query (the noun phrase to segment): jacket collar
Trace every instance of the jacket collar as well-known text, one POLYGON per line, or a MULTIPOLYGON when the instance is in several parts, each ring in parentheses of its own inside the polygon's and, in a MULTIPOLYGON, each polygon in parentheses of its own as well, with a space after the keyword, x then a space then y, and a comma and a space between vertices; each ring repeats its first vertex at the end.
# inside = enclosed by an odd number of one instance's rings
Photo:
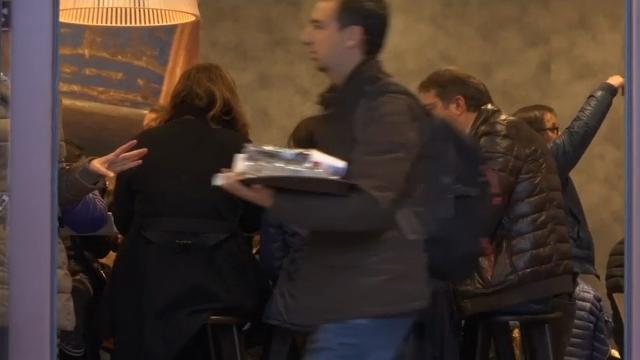
POLYGON ((177 104, 174 108, 170 120, 172 120, 186 117, 201 118, 208 118, 209 108, 210 107, 202 108, 189 104, 183 104, 177 104))
POLYGON ((354 98, 369 86, 375 84, 377 80, 390 77, 382 68, 380 61, 375 58, 367 58, 357 66, 349 75, 345 81, 341 86, 332 85, 320 95, 319 104, 326 109, 345 106, 353 102, 354 98))
POLYGON ((483 106, 477 114, 475 119, 470 128, 469 134, 475 134, 481 126, 485 124, 497 114, 502 114, 501 110, 493 104, 490 103, 483 106))

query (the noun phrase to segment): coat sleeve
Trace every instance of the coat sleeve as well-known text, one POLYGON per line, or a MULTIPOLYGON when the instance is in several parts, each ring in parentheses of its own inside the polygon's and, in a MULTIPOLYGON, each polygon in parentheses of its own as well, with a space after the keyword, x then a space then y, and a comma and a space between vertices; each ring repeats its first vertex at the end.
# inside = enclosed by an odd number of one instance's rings
POLYGON ((592 92, 569 125, 550 145, 550 147, 557 165, 559 174, 561 178, 567 177, 581 158, 591 143, 602 124, 607 114, 611 107, 613 99, 617 95, 617 90, 612 84, 604 83, 592 92))
POLYGON ((78 204, 87 195, 92 192, 100 189, 104 185, 102 176, 94 173, 88 168, 88 160, 84 160, 76 163, 69 167, 63 167, 59 169, 58 190, 58 202, 60 207, 72 206, 78 204))
POLYGON ((242 232, 246 234, 252 234, 258 232, 262 221, 262 217, 264 209, 263 208, 248 202, 242 202, 242 212, 239 221, 239 226, 242 232))
POLYGON ((273 216, 288 224, 296 225, 311 231, 358 231, 377 230, 387 228, 393 220, 393 203, 405 186, 408 174, 419 149, 420 144, 417 119, 417 107, 410 98, 398 95, 386 95, 368 103, 364 103, 354 126, 355 143, 346 179, 356 184, 358 188, 345 197, 289 192, 278 192, 274 204, 270 210, 273 216))
POLYGON ((83 198, 77 205, 61 207, 62 223, 69 228, 79 234, 87 234, 95 232, 102 228, 107 222, 108 217, 106 204, 97 191, 94 191, 83 198))
POLYGON ((112 203, 112 211, 114 219, 114 223, 119 233, 124 236, 128 233, 132 223, 134 215, 135 193, 132 188, 132 179, 134 172, 138 169, 130 169, 119 174, 116 179, 116 185, 114 191, 112 203))

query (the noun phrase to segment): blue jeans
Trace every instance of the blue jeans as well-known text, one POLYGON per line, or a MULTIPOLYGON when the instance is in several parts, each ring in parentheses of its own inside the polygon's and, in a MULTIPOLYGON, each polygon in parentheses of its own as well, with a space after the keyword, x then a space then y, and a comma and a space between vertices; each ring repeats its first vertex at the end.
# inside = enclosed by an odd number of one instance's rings
POLYGON ((310 336, 304 360, 393 360, 415 320, 415 315, 406 316, 369 319, 358 319, 322 325, 310 336))

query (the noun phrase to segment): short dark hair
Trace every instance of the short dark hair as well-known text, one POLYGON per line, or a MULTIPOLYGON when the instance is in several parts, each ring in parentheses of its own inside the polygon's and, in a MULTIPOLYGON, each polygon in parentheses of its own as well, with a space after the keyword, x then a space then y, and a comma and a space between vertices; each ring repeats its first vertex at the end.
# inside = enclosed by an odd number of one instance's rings
POLYGON ((338 22, 341 28, 352 26, 359 26, 363 28, 365 39, 365 46, 364 51, 366 56, 371 57, 378 55, 383 46, 389 21, 388 16, 388 6, 385 0, 339 0, 338 17, 338 22))
POLYGON ((318 147, 314 140, 313 129, 316 125, 317 122, 322 121, 322 115, 314 115, 305 118, 298 123, 292 132, 289 136, 287 143, 287 147, 309 149, 318 147))
POLYGON ((493 102, 491 95, 485 84, 475 77, 454 68, 446 68, 435 71, 430 74, 420 83, 418 88, 419 92, 435 91, 435 93, 444 103, 449 103, 457 96, 461 96, 465 101, 468 111, 477 112, 485 105, 493 102))
POLYGON ((551 114, 557 116, 555 110, 551 107, 547 105, 539 104, 533 104, 535 105, 526 106, 519 109, 513 114, 514 117, 519 119, 525 122, 532 128, 537 131, 544 129, 546 125, 545 126, 544 118, 546 114, 551 114))

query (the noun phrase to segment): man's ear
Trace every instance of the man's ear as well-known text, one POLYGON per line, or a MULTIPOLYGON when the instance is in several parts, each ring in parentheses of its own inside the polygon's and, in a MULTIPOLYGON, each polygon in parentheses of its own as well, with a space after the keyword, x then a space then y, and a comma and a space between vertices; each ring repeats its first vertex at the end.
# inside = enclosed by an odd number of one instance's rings
POLYGON ((461 96, 455 96, 452 102, 454 110, 457 114, 463 114, 467 112, 467 107, 465 99, 461 96))
POLYGON ((346 47, 351 48, 361 47, 364 42, 365 35, 364 30, 361 26, 347 26, 342 30, 343 34, 344 43, 346 47))

